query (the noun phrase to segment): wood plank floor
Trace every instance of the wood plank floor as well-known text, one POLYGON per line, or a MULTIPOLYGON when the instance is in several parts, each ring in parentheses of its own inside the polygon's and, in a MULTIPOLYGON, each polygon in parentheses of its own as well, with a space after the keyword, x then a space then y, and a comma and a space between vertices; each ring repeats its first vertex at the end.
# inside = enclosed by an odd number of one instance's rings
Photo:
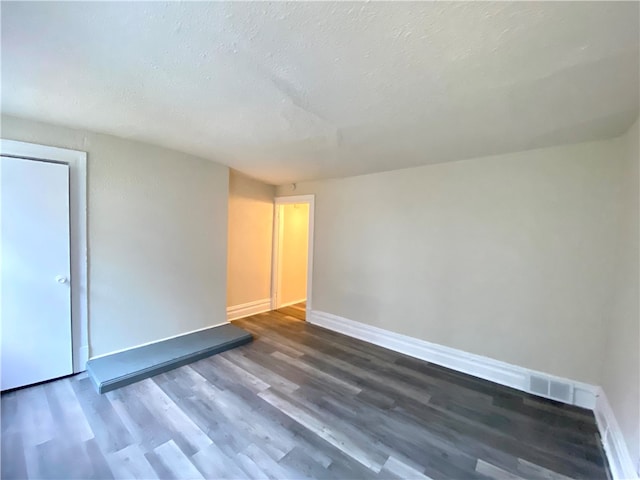
POLYGON ((302 302, 295 304, 275 310, 280 313, 286 317, 292 317, 299 320, 306 320, 306 302, 302 302))
POLYGON ((231 478, 340 478, 526 479, 607 478, 608 473, 592 413, 548 401, 407 357, 309 324, 284 313, 272 312, 234 322, 257 336, 255 342, 103 395, 97 395, 85 374, 3 394, 1 398, 2 416, 1 478, 231 478))

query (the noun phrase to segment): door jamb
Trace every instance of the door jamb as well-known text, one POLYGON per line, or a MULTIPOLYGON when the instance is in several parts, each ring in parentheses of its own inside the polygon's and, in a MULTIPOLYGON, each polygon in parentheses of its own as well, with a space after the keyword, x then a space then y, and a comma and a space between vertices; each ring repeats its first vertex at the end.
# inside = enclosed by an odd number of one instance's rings
POLYGON ((277 296, 280 290, 280 268, 282 248, 281 246, 282 232, 280 218, 280 207, 287 204, 306 203, 309 205, 308 246, 307 279, 306 293, 307 297, 306 304, 307 319, 312 308, 312 289, 313 267, 314 237, 314 231, 315 195, 302 195, 275 197, 274 202, 274 214, 273 241, 272 264, 271 308, 273 311, 277 305, 277 296))
POLYGON ((0 154, 4 156, 35 160, 50 161, 67 164, 69 168, 69 202, 70 239, 71 297, 72 354, 74 374, 83 371, 89 356, 88 329, 88 277, 87 232, 87 153, 79 151, 11 140, 0 139, 0 154))

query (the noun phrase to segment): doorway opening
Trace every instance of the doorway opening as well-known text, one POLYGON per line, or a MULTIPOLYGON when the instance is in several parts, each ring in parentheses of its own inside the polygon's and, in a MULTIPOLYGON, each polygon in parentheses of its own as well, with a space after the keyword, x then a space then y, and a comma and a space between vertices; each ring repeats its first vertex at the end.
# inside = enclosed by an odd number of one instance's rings
POLYGON ((300 320, 306 320, 307 312, 311 310, 311 291, 313 260, 313 239, 314 195, 304 195, 302 196, 276 197, 275 201, 274 224, 274 245, 273 252, 271 309, 300 320))

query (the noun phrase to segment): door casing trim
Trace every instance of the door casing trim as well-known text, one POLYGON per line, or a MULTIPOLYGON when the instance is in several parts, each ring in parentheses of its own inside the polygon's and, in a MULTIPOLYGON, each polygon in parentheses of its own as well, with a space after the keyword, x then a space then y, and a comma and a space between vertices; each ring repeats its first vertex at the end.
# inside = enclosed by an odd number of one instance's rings
POLYGON ((274 217, 273 240, 272 263, 271 310, 278 308, 277 294, 280 289, 280 267, 279 263, 282 255, 282 240, 281 221, 279 213, 279 207, 283 205, 301 203, 305 203, 309 205, 308 231, 308 249, 307 272, 306 307, 307 313, 311 311, 312 305, 312 293, 314 238, 315 195, 282 196, 274 198, 274 217))

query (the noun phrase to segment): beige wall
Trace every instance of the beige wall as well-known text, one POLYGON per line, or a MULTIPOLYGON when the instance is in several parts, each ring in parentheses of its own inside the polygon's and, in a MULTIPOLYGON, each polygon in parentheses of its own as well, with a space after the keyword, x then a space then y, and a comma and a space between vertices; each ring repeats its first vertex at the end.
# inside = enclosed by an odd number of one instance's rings
POLYGON ((281 261, 280 265, 281 279, 279 301, 281 305, 306 299, 308 247, 309 205, 305 203, 299 204, 289 204, 281 206, 282 240, 281 261))
POLYGON ((89 340, 91 357, 227 321, 225 312, 228 168, 203 159, 146 144, 114 137, 3 116, 2 121, 2 138, 86 151, 88 156, 89 340))
MULTIPOLYGON (((621 142, 614 140, 550 148, 342 179, 297 184, 296 194, 316 194, 313 294, 314 308, 364 323, 529 368, 590 383, 599 383, 605 331, 603 320, 607 315, 617 231, 618 188, 622 173, 619 162, 621 142)), ((280 196, 291 192, 285 188, 278 188, 280 196)))
POLYGON ((234 306, 260 300, 270 299, 273 226, 273 216, 275 187, 250 178, 230 169, 229 188, 228 258, 227 271, 228 285, 227 294, 227 306, 234 306))
POLYGON ((624 147, 622 193, 620 209, 620 225, 622 233, 619 244, 616 249, 616 274, 611 280, 613 291, 612 303, 605 318, 608 335, 603 366, 601 383, 614 412, 624 436, 634 465, 639 465, 640 459, 640 319, 639 250, 640 246, 639 227, 640 212, 639 167, 639 126, 638 121, 621 140, 624 147))

